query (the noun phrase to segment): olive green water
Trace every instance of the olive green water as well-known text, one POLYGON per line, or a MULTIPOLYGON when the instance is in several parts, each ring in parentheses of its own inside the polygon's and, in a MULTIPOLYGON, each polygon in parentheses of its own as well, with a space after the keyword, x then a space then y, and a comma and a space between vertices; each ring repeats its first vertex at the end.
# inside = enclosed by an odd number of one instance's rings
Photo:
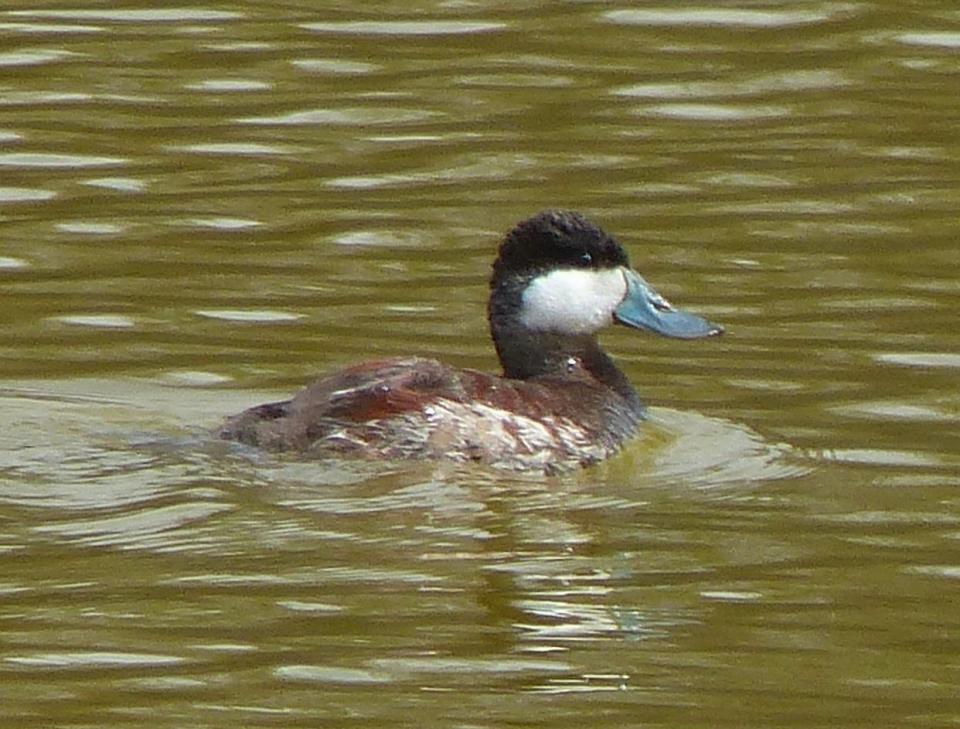
POLYGON ((960 11, 953 2, 480 3, 223 2, 216 5, 4 4, 0 25, 0 725, 59 727, 415 726, 420 727, 940 727, 960 724, 960 241, 960 11), (580 208, 626 243, 635 264, 669 298, 728 326, 725 338, 694 344, 612 331, 603 340, 653 407, 650 427, 623 455, 596 469, 556 480, 441 466, 311 464, 232 451, 206 436, 224 414, 290 393, 316 373, 367 357, 414 353, 495 370, 484 322, 485 277, 498 236, 518 219, 551 205, 580 208))

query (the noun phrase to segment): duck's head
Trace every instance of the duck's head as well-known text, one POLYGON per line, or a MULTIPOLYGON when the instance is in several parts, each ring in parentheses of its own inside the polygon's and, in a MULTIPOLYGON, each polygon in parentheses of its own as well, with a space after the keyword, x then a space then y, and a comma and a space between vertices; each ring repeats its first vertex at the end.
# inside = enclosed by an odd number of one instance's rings
MULTIPOLYGON (((493 266, 489 312, 492 333, 502 360, 511 348, 509 341, 528 337, 543 340, 592 338, 597 331, 612 324, 647 330, 666 336, 685 339, 701 338, 721 334, 723 328, 696 315, 677 310, 661 296, 631 267, 626 252, 616 240, 577 212, 551 210, 542 212, 516 225, 504 238, 493 266)), ((505 370, 510 371, 509 363, 504 361, 505 370)))

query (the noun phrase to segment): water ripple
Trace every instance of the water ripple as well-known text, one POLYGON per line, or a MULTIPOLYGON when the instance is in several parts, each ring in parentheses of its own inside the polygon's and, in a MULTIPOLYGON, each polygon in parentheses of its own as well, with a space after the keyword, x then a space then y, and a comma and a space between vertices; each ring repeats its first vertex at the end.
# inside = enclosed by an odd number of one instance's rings
POLYGON ((225 309, 221 310, 197 310, 193 313, 201 317, 226 321, 250 323, 270 323, 288 321, 292 321, 303 318, 304 314, 290 312, 267 310, 244 310, 225 309))
POLYGON ((74 651, 55 653, 38 653, 20 656, 6 657, 5 661, 11 664, 25 667, 42 668, 73 669, 151 667, 171 666, 186 662, 185 658, 178 656, 125 652, 85 651, 74 651))
POLYGON ((46 64, 69 58, 80 57, 78 53, 52 49, 26 49, 24 50, 0 53, 0 67, 9 66, 25 66, 46 64))
POLYGON ((639 108, 639 113, 693 121, 720 122, 735 122, 782 117, 790 115, 791 111, 788 107, 773 105, 733 105, 697 103, 664 103, 639 108))
POLYGON ((381 69, 379 65, 373 63, 332 58, 328 59, 298 59, 291 62, 294 66, 308 72, 324 74, 341 75, 353 75, 368 74, 381 69))
POLYGON ((277 155, 285 155, 293 153, 296 149, 283 145, 245 142, 238 143, 205 143, 186 145, 179 147, 170 147, 174 151, 182 151, 200 154, 227 155, 250 155, 254 156, 277 155))
POLYGON ((144 180, 134 178, 118 177, 105 177, 85 180, 83 184, 94 187, 98 187, 123 192, 141 192, 147 189, 148 183, 144 180))
POLYGON ((304 29, 317 32, 359 35, 389 35, 412 36, 452 35, 487 33, 501 30, 508 26, 504 22, 476 21, 448 21, 433 20, 429 21, 351 21, 306 23, 299 25, 304 29))
POLYGON ((41 23, 30 23, 26 22, 6 23, 0 22, 0 31, 42 35, 45 34, 52 34, 59 35, 81 33, 100 33, 105 31, 105 28, 96 26, 69 24, 41 23))
POLYGON ((54 321, 58 321, 66 324, 87 327, 114 329, 124 329, 136 327, 136 321, 130 317, 114 314, 95 314, 84 315, 78 314, 76 315, 63 315, 51 318, 54 321))
MULTIPOLYGON (((27 261, 19 258, 3 256, 0 256, 0 270, 5 270, 9 271, 27 269, 32 265, 27 261)), ((0 193, 0 199, 2 199, 2 193, 0 193)))
POLYGON ((127 165, 130 161, 123 158, 74 154, 30 153, 22 153, 0 153, 0 166, 9 167, 32 168, 32 167, 53 169, 60 168, 80 168, 127 165))
POLYGON ((63 9, 55 10, 39 9, 7 11, 7 16, 63 19, 96 20, 128 22, 168 22, 191 21, 216 21, 240 19, 245 15, 239 12, 183 7, 184 8, 144 9, 63 9))
POLYGON ((630 25, 663 26, 719 26, 753 28, 778 28, 821 23, 852 14, 857 6, 844 3, 832 3, 815 10, 761 10, 710 8, 661 8, 614 10, 605 12, 601 15, 611 23, 630 25))
POLYGON ((6 203, 35 202, 50 200, 58 195, 55 191, 31 188, 7 187, 0 187, 0 204, 6 203))
POLYGON ((893 353, 880 353, 873 356, 875 361, 883 363, 907 367, 930 368, 944 368, 955 369, 960 368, 960 355, 952 352, 897 352, 893 353))
POLYGON ((272 88, 272 83, 254 80, 232 79, 209 79, 193 84, 188 84, 184 87, 191 90, 207 91, 217 93, 232 93, 267 90, 272 88))
POLYGON ((385 674, 363 669, 334 666, 306 665, 289 665, 277 667, 274 671, 274 675, 285 681, 299 681, 328 684, 376 684, 389 682, 391 678, 385 674))
POLYGON ((611 93, 617 96, 634 98, 673 99, 686 99, 722 96, 744 96, 786 92, 811 91, 845 87, 852 84, 852 80, 845 74, 833 69, 815 69, 811 70, 789 71, 743 79, 737 78, 726 81, 707 81, 643 83, 613 89, 611 93))
POLYGON ((173 533, 195 523, 205 521, 215 515, 232 510, 228 505, 201 501, 163 506, 151 506, 145 509, 108 517, 79 519, 58 523, 39 525, 34 529, 37 533, 55 536, 89 546, 105 546, 130 549, 161 548, 168 550, 179 542, 186 543, 194 541, 196 536, 186 532, 179 534, 173 533))
POLYGON ((434 112, 423 109, 403 108, 399 106, 363 107, 331 109, 327 108, 292 112, 271 116, 262 116, 239 118, 235 121, 240 124, 263 125, 341 125, 348 126, 409 124, 439 117, 439 112, 434 112))
POLYGON ((947 48, 951 49, 960 48, 960 32, 938 31, 930 31, 922 32, 917 31, 894 35, 894 39, 903 44, 947 48))

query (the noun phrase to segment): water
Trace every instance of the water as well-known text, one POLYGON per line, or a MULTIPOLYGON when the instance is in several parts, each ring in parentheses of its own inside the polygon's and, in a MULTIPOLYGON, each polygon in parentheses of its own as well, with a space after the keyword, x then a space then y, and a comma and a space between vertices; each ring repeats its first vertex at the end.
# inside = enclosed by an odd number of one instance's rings
POLYGON ((490 3, 256 4, 113 9, 41 4, 0 10, 0 516, 0 723, 52 726, 407 726, 947 726, 960 723, 957 597, 960 496, 957 200, 960 15, 952 3, 798 2, 767 4, 490 3), (483 318, 486 273, 498 235, 542 207, 579 208, 625 242, 638 269, 672 300, 728 327, 723 339, 688 344, 613 330, 603 340, 652 406, 652 424, 618 459, 565 478, 517 477, 448 465, 307 463, 237 450, 208 437, 223 415, 291 392, 318 373, 368 357, 413 353, 494 370, 483 318))

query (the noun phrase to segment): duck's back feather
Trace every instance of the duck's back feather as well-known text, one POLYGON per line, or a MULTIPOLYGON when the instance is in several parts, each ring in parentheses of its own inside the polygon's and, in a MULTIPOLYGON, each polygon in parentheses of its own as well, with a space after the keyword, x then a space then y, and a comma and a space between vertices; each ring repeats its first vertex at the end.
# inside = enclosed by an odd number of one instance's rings
POLYGON ((431 359, 399 358, 362 363, 318 380, 290 400, 257 406, 228 419, 219 431, 221 437, 274 450, 296 450, 314 456, 386 458, 437 458, 478 462, 520 470, 564 470, 610 456, 635 429, 640 415, 625 407, 621 398, 586 375, 567 377, 562 381, 506 379, 474 370, 458 370, 431 359))

